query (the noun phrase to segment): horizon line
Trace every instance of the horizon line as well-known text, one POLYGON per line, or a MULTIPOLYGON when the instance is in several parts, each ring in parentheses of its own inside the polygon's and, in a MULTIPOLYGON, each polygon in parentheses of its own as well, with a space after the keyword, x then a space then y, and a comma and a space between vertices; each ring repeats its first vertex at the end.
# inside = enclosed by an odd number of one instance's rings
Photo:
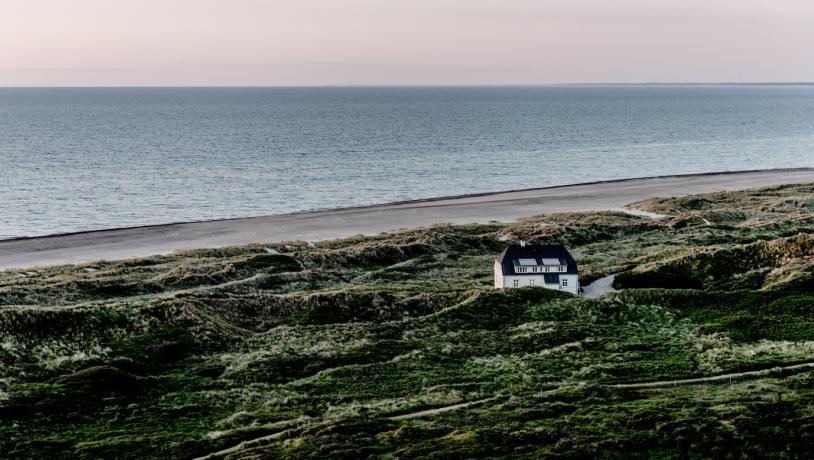
POLYGON ((140 85, 0 85, 0 89, 108 89, 189 88, 398 88, 416 88, 495 87, 544 87, 567 86, 814 86, 814 81, 757 81, 753 82, 741 81, 697 82, 698 81, 678 82, 644 81, 646 82, 568 82, 546 83, 522 83, 444 84, 386 84, 303 84, 299 85, 291 84, 255 84, 171 85, 154 84, 140 85))

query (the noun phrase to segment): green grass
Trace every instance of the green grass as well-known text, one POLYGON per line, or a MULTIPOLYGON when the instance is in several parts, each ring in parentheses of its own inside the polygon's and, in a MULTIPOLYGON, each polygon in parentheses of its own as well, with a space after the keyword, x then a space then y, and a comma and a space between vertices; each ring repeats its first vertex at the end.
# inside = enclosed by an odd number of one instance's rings
POLYGON ((293 243, 188 251, 169 256, 0 273, 0 458, 192 458, 247 443, 233 455, 267 458, 471 458, 475 457, 532 458, 802 458, 814 453, 814 372, 804 369, 691 385, 668 385, 675 380, 749 371, 814 361, 814 184, 646 201, 636 206, 669 216, 659 221, 612 212, 537 216, 507 225, 444 226, 318 243, 293 243), (583 283, 615 272, 621 292, 592 300, 534 287, 500 292, 492 289, 492 263, 507 238, 568 245, 580 265, 583 283), (617 388, 618 383, 665 381, 666 386, 644 389, 617 388), (392 419, 432 409, 442 410, 432 416, 392 419), (472 402, 478 403, 447 412, 442 408, 472 402))

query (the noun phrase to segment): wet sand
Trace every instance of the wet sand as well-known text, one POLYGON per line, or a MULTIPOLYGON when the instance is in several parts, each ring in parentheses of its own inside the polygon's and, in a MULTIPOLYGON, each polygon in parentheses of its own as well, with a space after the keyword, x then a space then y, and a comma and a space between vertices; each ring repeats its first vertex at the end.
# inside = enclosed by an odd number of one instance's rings
POLYGON ((430 199, 370 206, 245 218, 171 224, 106 230, 0 241, 0 270, 29 267, 90 262, 170 253, 177 250, 299 240, 316 241, 447 223, 458 224, 497 221, 509 222, 524 217, 546 213, 619 209, 630 203, 653 197, 681 196, 691 194, 762 187, 791 183, 814 182, 814 168, 806 168, 658 177, 599 182, 526 190, 430 199))

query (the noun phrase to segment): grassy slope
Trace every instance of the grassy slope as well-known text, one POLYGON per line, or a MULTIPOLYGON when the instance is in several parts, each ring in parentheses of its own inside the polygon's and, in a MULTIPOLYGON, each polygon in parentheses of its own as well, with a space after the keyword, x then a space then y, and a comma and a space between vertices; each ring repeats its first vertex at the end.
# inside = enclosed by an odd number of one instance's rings
POLYGON ((661 221, 615 213, 561 214, 532 218, 510 225, 450 226, 323 243, 314 247, 300 243, 193 251, 172 256, 0 274, 0 457, 195 457, 230 448, 223 456, 340 457, 380 456, 411 457, 538 456, 799 457, 814 450, 814 372, 804 368, 692 385, 679 384, 640 389, 618 388, 615 384, 701 377, 814 361, 814 185, 641 202, 637 207, 671 216, 661 221), (623 291, 594 301, 536 288, 497 292, 492 289, 492 260, 507 238, 568 244, 581 266, 585 282, 614 272, 623 291))

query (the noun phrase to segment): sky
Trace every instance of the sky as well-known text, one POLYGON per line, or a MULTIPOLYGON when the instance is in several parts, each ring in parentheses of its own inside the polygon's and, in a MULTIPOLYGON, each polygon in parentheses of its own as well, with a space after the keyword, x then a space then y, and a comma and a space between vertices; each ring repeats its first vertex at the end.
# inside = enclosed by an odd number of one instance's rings
POLYGON ((304 85, 426 85, 537 84, 595 82, 763 82, 814 81, 814 0, 203 0, 2 0, 0 11, 0 86, 183 86, 304 85))

